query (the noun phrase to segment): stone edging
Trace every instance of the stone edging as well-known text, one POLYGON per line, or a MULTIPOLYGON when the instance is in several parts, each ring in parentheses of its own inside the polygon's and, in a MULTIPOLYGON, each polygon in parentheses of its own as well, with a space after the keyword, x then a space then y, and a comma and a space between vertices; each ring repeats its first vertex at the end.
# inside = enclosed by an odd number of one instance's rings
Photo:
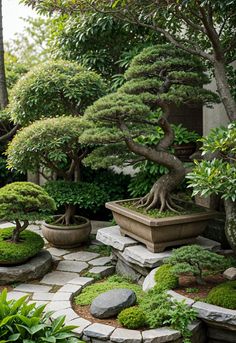
MULTIPOLYGON (((166 327, 142 331, 136 330, 131 330, 120 328, 116 328, 112 326, 98 323, 93 323, 81 317, 72 309, 71 302, 74 296, 79 294, 83 288, 94 282, 93 278, 82 277, 78 277, 68 282, 57 291, 53 296, 51 300, 46 306, 45 311, 54 311, 52 316, 55 318, 62 315, 66 316, 66 325, 75 325, 79 327, 73 330, 78 336, 87 342, 96 343, 100 341, 105 341, 121 343, 138 343, 145 342, 143 343, 174 342, 180 342, 181 336, 180 332, 166 327)), ((197 321, 190 325, 190 330, 194 333, 194 337, 201 329, 201 323, 197 321)), ((196 343, 201 343, 201 340, 197 340, 196 343)))
MULTIPOLYGON (((179 301, 183 300, 191 307, 195 309, 198 313, 198 318, 210 322, 214 322, 218 324, 230 326, 236 326, 236 310, 227 309, 219 306, 213 305, 199 301, 195 301, 172 290, 166 292, 173 298, 179 301)), ((154 268, 149 274, 144 281, 143 286, 143 290, 146 291, 154 287, 155 283, 154 277, 155 273, 158 268, 154 268)))

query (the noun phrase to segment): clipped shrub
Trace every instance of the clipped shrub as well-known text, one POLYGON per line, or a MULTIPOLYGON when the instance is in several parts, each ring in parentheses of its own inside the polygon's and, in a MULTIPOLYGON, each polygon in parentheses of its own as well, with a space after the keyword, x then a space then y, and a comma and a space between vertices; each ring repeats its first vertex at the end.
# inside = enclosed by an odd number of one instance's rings
POLYGON ((59 60, 61 61, 49 61, 41 64, 33 68, 22 78, 15 85, 12 90, 12 99, 9 110, 14 121, 25 127, 30 123, 43 117, 53 117, 56 115, 81 115, 87 106, 91 104, 105 93, 105 86, 100 76, 94 72, 90 71, 78 64, 74 62, 59 60))
POLYGON ((16 226, 12 233, 11 241, 15 243, 19 242, 20 238, 20 233, 28 227, 30 221, 47 219, 46 218, 56 209, 54 200, 51 198, 43 188, 30 182, 15 182, 5 186, 0 189, 0 220, 13 221, 16 223, 16 226))
POLYGON ((121 311, 118 316, 118 320, 122 326, 123 326, 129 329, 136 329, 145 326, 145 315, 143 311, 139 307, 135 306, 128 308, 121 311))
POLYGON ((7 291, 5 288, 0 295, 0 334, 1 342, 34 343, 52 342, 57 343, 57 342, 64 343, 77 343, 81 342, 72 331, 77 326, 65 326, 65 316, 61 316, 55 319, 50 318, 51 312, 43 313, 46 305, 41 305, 37 307, 35 303, 31 304, 28 303, 28 296, 24 296, 17 300, 7 300, 7 291))
POLYGON ((172 273, 178 276, 184 274, 191 274, 196 277, 196 281, 200 284, 204 283, 203 277, 205 271, 218 272, 224 269, 225 263, 225 257, 209 251, 204 249, 200 246, 196 245, 191 245, 187 246, 184 246, 177 249, 174 249, 172 255, 164 261, 172 266, 172 273))
POLYGON ((223 283, 213 288, 209 293, 205 300, 208 303, 226 308, 236 310, 236 281, 229 281, 224 283, 223 283))
POLYGON ((156 272, 154 278, 156 282, 155 289, 156 292, 160 292, 166 290, 173 289, 177 287, 178 287, 178 277, 172 273, 172 266, 167 264, 163 264, 165 265, 160 266, 156 272))
POLYGON ((38 253, 44 246, 44 242, 41 236, 34 232, 26 230, 20 233, 19 240, 21 241, 18 243, 12 243, 11 240, 13 233, 14 228, 5 228, 0 230, 0 264, 18 264, 32 257, 38 253))

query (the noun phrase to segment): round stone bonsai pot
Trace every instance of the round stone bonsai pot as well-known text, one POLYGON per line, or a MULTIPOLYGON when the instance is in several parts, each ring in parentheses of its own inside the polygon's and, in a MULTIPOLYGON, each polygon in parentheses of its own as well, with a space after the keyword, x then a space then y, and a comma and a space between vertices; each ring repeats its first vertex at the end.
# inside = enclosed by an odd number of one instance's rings
MULTIPOLYGON (((90 221, 86 218, 81 216, 75 216, 76 220, 79 223, 69 226, 62 225, 50 223, 45 222, 42 226, 42 231, 44 236, 52 246, 60 248, 73 248, 78 246, 87 241, 89 237, 91 230, 91 225, 90 221)), ((60 216, 54 216, 55 220, 60 216)))
POLYGON ((159 218, 154 218, 147 215, 137 212, 121 205, 125 202, 136 201, 139 199, 128 199, 126 200, 120 200, 106 203, 106 207, 111 210, 112 210, 113 216, 116 222, 120 227, 120 231, 122 235, 131 237, 145 244, 148 250, 155 253, 164 251, 167 247, 185 244, 193 244, 198 236, 202 234, 207 224, 208 220, 214 218, 219 213, 200 206, 201 212, 194 212, 190 214, 182 214, 171 217, 159 218))

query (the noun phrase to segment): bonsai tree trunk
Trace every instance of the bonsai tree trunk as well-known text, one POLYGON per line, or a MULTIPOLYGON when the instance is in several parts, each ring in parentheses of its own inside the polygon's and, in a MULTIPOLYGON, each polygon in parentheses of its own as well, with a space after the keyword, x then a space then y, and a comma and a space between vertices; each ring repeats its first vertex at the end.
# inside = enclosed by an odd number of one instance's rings
POLYGON ((168 152, 168 147, 172 144, 174 137, 174 133, 166 118, 162 117, 158 122, 158 125, 164 130, 164 136, 157 146, 154 148, 147 147, 138 143, 133 140, 125 123, 122 123, 120 127, 125 135, 125 142, 130 151, 134 152, 136 154, 143 156, 149 160, 162 165, 168 168, 169 173, 160 177, 154 185, 149 193, 140 199, 139 206, 142 207, 146 207, 147 210, 155 208, 159 208, 160 212, 167 210, 175 211, 176 212, 182 208, 175 203, 171 197, 171 193, 183 181, 186 174, 186 171, 182 162, 174 155, 168 152))
POLYGON ((20 233, 28 227, 29 223, 29 221, 27 220, 23 221, 23 225, 21 225, 20 221, 16 219, 15 221, 16 225, 15 230, 14 228, 11 240, 13 243, 18 243, 20 240, 20 233))
POLYGON ((225 206, 226 216, 225 230, 226 236, 231 247, 234 252, 236 253, 236 203, 229 199, 224 201, 225 206))
POLYGON ((70 204, 69 205, 65 205, 65 213, 56 220, 55 223, 56 225, 56 223, 68 226, 72 224, 73 224, 73 218, 75 214, 75 206, 70 204))

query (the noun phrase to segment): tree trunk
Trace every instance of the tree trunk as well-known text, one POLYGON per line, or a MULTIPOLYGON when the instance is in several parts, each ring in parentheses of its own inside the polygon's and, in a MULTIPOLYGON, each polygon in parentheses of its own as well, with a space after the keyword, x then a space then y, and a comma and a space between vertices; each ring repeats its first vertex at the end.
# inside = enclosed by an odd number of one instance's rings
POLYGON ((5 108, 7 106, 8 102, 8 96, 6 82, 5 70, 4 57, 4 53, 3 36, 2 17, 2 0, 0 0, 0 106, 1 110, 5 108))
POLYGON ((226 200, 224 201, 225 207, 226 215, 225 232, 226 236, 231 247, 235 254, 236 252, 236 202, 234 202, 231 200, 226 200))
POLYGON ((75 206, 73 205, 68 205, 66 209, 64 220, 65 221, 65 225, 69 226, 69 225, 73 224, 74 220, 73 222, 73 218, 75 213, 75 206))
POLYGON ((29 222, 27 220, 23 222, 23 225, 21 225, 20 221, 16 219, 15 221, 16 225, 15 230, 14 228, 11 240, 13 243, 19 243, 20 239, 20 233, 24 230, 26 229, 29 224, 29 222))
POLYGON ((218 93, 219 91, 220 98, 225 108, 227 114, 230 120, 231 121, 236 120, 236 103, 230 91, 230 87, 227 79, 225 67, 225 63, 216 59, 215 58, 214 67, 214 72, 217 85, 218 93))

